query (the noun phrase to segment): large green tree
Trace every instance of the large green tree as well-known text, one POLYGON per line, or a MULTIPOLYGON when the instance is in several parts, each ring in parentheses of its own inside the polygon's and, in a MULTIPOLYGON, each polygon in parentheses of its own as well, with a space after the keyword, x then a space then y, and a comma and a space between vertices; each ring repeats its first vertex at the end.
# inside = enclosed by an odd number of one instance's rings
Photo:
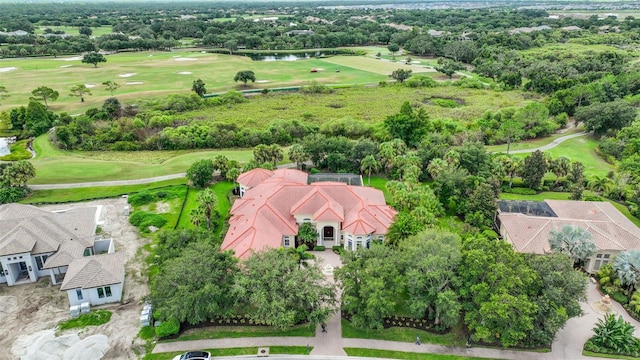
POLYGON ((388 116, 384 121, 384 126, 391 136, 393 138, 401 139, 406 144, 410 147, 414 147, 418 145, 427 131, 428 117, 424 110, 414 111, 409 102, 405 101, 402 105, 399 113, 388 116))
POLYGON ((390 247, 373 243, 370 249, 359 248, 358 250, 345 252, 341 255, 342 261, 342 266, 335 270, 334 276, 338 279, 342 287, 342 309, 351 315, 351 322, 355 327, 369 329, 383 329, 383 318, 393 315, 400 300, 397 295, 401 293, 403 279, 397 264, 401 262, 396 251, 390 247))
POLYGON ((220 252, 218 248, 205 241, 196 241, 188 245, 179 256, 165 261, 162 266, 160 273, 154 277, 150 287, 150 300, 153 305, 156 318, 166 321, 171 320, 183 323, 197 324, 214 318, 232 315, 236 297, 234 288, 239 271, 237 265, 237 260, 231 252, 220 252))
POLYGON ((296 163, 296 168, 302 170, 303 164, 310 159, 309 155, 306 151, 303 145, 299 143, 292 145, 289 149, 288 155, 290 160, 296 163))
POLYGON ((96 69, 98 64, 98 63, 105 62, 107 61, 105 57, 101 54, 96 52, 92 52, 84 55, 81 61, 83 63, 89 64, 93 64, 96 69))
POLYGON ((110 95, 113 96, 113 92, 120 87, 120 86, 121 85, 116 82, 109 80, 102 83, 110 92, 110 95))
POLYGON ((214 223, 219 215, 218 212, 218 199, 216 194, 211 188, 207 188, 199 193, 197 197, 197 210, 192 213, 192 217, 198 217, 197 223, 205 226, 207 230, 211 231, 214 227, 214 223))
POLYGON ((211 182, 213 178, 214 166, 212 160, 208 159, 202 159, 193 163, 186 172, 186 176, 191 182, 194 186, 200 188, 204 187, 211 182))
POLYGON ((575 118, 577 122, 584 122, 586 131, 593 131, 594 135, 599 136, 603 135, 610 131, 614 132, 621 129, 626 126, 630 125, 636 117, 637 113, 636 108, 626 101, 622 100, 602 103, 595 103, 591 105, 578 108, 576 111, 575 118))
POLYGON ((541 184, 542 179, 547 171, 547 163, 542 152, 537 150, 525 158, 522 168, 522 176, 524 184, 531 188, 538 188, 541 184))
POLYGON ((205 83, 200 79, 196 79, 198 80, 194 80, 192 86, 191 90, 197 94, 199 96, 203 96, 207 91, 205 85, 205 83))
POLYGON ((242 81, 245 87, 248 81, 254 82, 256 81, 256 77, 254 72, 250 70, 241 70, 243 71, 238 71, 234 77, 234 82, 242 81))
POLYGON ((368 179, 368 185, 370 185, 370 183, 371 173, 379 170, 380 166, 379 162, 377 161, 373 155, 368 155, 363 159, 362 160, 360 166, 360 171, 367 173, 368 179))
POLYGON ((334 285, 326 281, 318 264, 310 264, 305 267, 299 266, 297 257, 283 249, 271 249, 255 253, 243 262, 243 273, 237 281, 238 298, 243 300, 250 311, 246 314, 255 321, 284 329, 303 321, 314 324, 325 322, 335 310, 336 300, 336 293, 334 285))
POLYGON ((81 102, 85 102, 84 96, 87 95, 91 95, 91 92, 89 88, 84 84, 78 84, 71 87, 69 96, 77 97, 80 98, 81 102))
POLYGON ((407 300, 407 306, 413 317, 418 318, 426 317, 433 320, 437 327, 449 328, 458 323, 460 316, 461 304, 455 291, 459 283, 456 271, 461 260, 461 239, 456 235, 442 230, 426 230, 401 242, 398 247, 405 271, 407 300))
POLYGON ((31 99, 44 102, 46 108, 48 108, 48 100, 53 101, 57 100, 59 96, 58 92, 48 87, 44 86, 41 86, 31 91, 32 96, 31 99))
POLYGON ((46 133, 53 125, 54 115, 50 112, 48 112, 44 105, 38 102, 34 101, 30 101, 26 109, 25 114, 25 122, 24 127, 30 135, 35 136, 46 133))
POLYGON ((397 69, 392 72, 391 77, 401 83, 402 83, 409 78, 412 74, 412 70, 401 69, 397 69))

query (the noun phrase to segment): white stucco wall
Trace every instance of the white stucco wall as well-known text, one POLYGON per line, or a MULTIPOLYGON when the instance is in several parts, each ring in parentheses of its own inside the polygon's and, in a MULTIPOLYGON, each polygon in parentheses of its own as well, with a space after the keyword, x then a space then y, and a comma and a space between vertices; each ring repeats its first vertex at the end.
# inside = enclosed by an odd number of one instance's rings
POLYGON ((99 298, 97 288, 81 289, 83 297, 80 301, 77 297, 76 289, 67 290, 67 295, 69 300, 70 306, 79 305, 84 302, 89 302, 92 306, 121 301, 122 295, 123 283, 116 284, 110 285, 112 297, 107 297, 106 293, 104 298, 99 298))

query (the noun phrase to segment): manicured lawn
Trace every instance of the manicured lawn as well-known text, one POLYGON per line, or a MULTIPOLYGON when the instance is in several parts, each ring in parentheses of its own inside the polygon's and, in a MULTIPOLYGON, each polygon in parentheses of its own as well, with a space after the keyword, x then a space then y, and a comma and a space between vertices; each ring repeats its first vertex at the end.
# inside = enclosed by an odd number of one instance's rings
MULTIPOLYGON (((590 176, 595 175, 602 177, 607 175, 607 173, 614 170, 615 166, 608 163, 595 152, 598 145, 598 140, 590 136, 584 136, 568 140, 555 147, 544 152, 548 154, 553 158, 564 156, 573 161, 580 161, 585 167, 584 173, 587 178, 590 176)), ((517 156, 524 158, 531 154, 513 154, 517 156)))
POLYGON ((21 201, 21 203, 31 204, 48 203, 59 203, 85 201, 94 199, 103 198, 119 197, 121 195, 134 193, 142 191, 176 185, 186 184, 186 178, 176 179, 146 184, 122 186, 114 186, 92 187, 69 189, 43 190, 36 190, 27 198, 21 201))
MULTIPOLYGON (((557 138, 577 133, 584 130, 580 127, 572 127, 565 132, 561 133, 552 134, 552 135, 537 139, 523 141, 511 144, 510 150, 525 150, 534 149, 548 144, 552 142, 557 138)), ((507 146, 505 143, 500 145, 491 145, 485 147, 488 152, 506 152, 507 146)))
MULTIPOLYGON (((403 62, 390 62, 367 57, 343 56, 334 56, 324 59, 324 61, 343 67, 348 67, 379 74, 381 75, 388 76, 395 70, 400 69, 410 70, 414 73, 429 72, 433 72, 433 70, 427 68, 410 65, 408 65, 403 62)), ((339 69, 342 71, 343 68, 339 69)))
POLYGON ((244 163, 252 159, 253 153, 251 149, 224 150, 200 150, 189 152, 93 152, 65 151, 55 148, 49 141, 46 135, 40 135, 34 142, 34 148, 38 155, 35 159, 31 160, 36 170, 36 177, 29 184, 70 183, 100 181, 138 179, 185 172, 191 164, 197 160, 208 158, 212 158, 217 155, 223 155, 231 159, 244 163))
POLYGON ((23 160, 30 159, 32 155, 27 149, 27 145, 30 140, 26 139, 24 140, 16 141, 10 145, 10 154, 0 157, 0 161, 10 161, 23 160))
POLYGON ((8 89, 10 97, 3 101, 0 110, 5 110, 27 104, 32 90, 39 86, 48 86, 59 92, 61 97, 50 105, 51 110, 68 112, 72 114, 82 112, 92 107, 98 107, 112 94, 101 84, 106 81, 115 81, 121 85, 114 93, 121 101, 131 104, 138 103, 139 99, 179 92, 190 93, 192 82, 199 78, 205 82, 208 92, 213 93, 238 88, 238 84, 233 81, 234 76, 238 70, 251 70, 255 72, 258 81, 252 86, 262 88, 302 85, 314 79, 325 84, 363 84, 376 83, 388 77, 377 73, 338 65, 318 59, 272 62, 252 61, 249 57, 221 54, 213 54, 194 49, 178 49, 172 52, 149 51, 112 54, 106 56, 107 62, 99 65, 96 69, 90 64, 82 64, 79 56, 66 56, 0 60, 0 68, 16 68, 2 73, 3 84, 8 89), (88 84, 93 95, 85 97, 84 103, 68 95, 71 87, 77 84, 88 84), (313 68, 324 69, 314 73, 309 72, 313 68), (210 70, 215 67, 215 73, 210 70))
MULTIPOLYGON (((258 352, 258 347, 247 347, 243 348, 235 348, 213 349, 204 349, 211 353, 212 357, 249 355, 256 355, 258 352)), ((269 354, 307 355, 307 348, 303 346, 273 346, 269 348, 269 354)), ((148 354, 144 356, 143 360, 169 360, 178 355, 182 354, 184 352, 172 352, 168 353, 148 354)), ((313 350, 313 347, 309 348, 313 350)))
POLYGON ((566 192, 541 192, 535 195, 525 195, 506 193, 500 193, 500 200, 524 200, 533 201, 556 200, 569 200, 570 193, 566 192))
POLYGON ((342 319, 342 334, 343 338, 358 338, 397 341, 412 343, 415 342, 417 336, 420 336, 422 342, 426 343, 453 346, 464 346, 465 340, 461 333, 461 329, 457 328, 452 329, 449 333, 442 335, 434 334, 421 330, 410 328, 404 328, 396 327, 380 330, 363 330, 353 327, 350 322, 342 319))
POLYGON ((455 360, 470 359, 474 360, 487 359, 489 358, 469 357, 455 355, 433 354, 418 353, 371 349, 351 348, 344 348, 344 349, 348 356, 383 358, 397 359, 414 360, 455 360))
POLYGON ((605 354, 590 352, 592 351, 583 350, 582 355, 592 357, 602 358, 609 359, 620 359, 633 360, 637 360, 638 358, 630 356, 619 355, 605 354))
POLYGON ((83 314, 78 317, 74 319, 70 319, 62 322, 57 325, 60 330, 65 330, 75 328, 83 328, 89 326, 94 326, 101 325, 107 323, 110 319, 112 314, 111 311, 105 310, 95 310, 88 313, 83 314))
MULTIPOLYGON (((230 209, 231 204, 227 195, 233 189, 234 185, 233 183, 225 181, 220 181, 210 186, 218 198, 218 212, 220 216, 218 223, 216 225, 215 231, 216 235, 219 235, 230 209)), ((190 187, 185 204, 179 219, 177 227, 180 228, 193 228, 194 226, 191 222, 191 218, 190 214, 192 210, 198 206, 197 201, 197 196, 203 190, 190 187)))
POLYGON ((176 339, 165 341, 166 342, 193 340, 231 338, 256 337, 313 337, 315 334, 315 326, 311 325, 299 325, 290 329, 284 330, 280 330, 276 328, 264 326, 214 326, 206 328, 189 330, 176 339))

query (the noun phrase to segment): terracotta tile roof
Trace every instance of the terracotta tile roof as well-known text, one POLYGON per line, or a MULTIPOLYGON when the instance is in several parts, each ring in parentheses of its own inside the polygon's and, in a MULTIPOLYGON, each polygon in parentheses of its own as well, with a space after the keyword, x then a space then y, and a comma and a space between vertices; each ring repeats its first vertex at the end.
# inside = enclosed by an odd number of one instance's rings
POLYGON ((89 246, 93 245, 93 237, 96 226, 97 207, 93 207, 77 209, 56 213, 47 212, 29 205, 13 204, 0 205, 0 256, 15 254, 21 252, 30 252, 34 255, 56 251, 63 242, 75 240, 89 246))
POLYGON ((236 200, 231 209, 230 227, 222 244, 222 250, 234 250, 238 258, 246 258, 254 251, 281 246, 282 236, 292 236, 292 241, 297 232, 298 226, 294 216, 308 216, 314 222, 321 221, 340 222, 356 234, 385 234, 397 212, 385 203, 383 193, 377 189, 353 186, 337 182, 320 182, 306 185, 306 173, 296 170, 287 169, 287 171, 276 170, 275 174, 282 174, 267 179, 247 191, 243 198, 236 200))
POLYGON ((79 288, 86 289, 117 284, 124 281, 125 272, 124 267, 125 263, 125 259, 122 253, 107 254, 84 257, 77 259, 70 263, 65 277, 61 286, 61 290, 67 290, 79 288))
POLYGON ((614 251, 624 251, 632 249, 640 249, 640 229, 636 226, 608 202, 565 201, 559 200, 545 200, 558 217, 546 217, 530 216, 518 213, 500 213, 499 218, 501 223, 508 235, 510 240, 517 251, 530 253, 541 254, 551 251, 548 239, 551 231, 559 231, 566 225, 578 226, 590 232, 597 251, 609 250, 614 251))
POLYGON ((273 172, 272 171, 260 168, 257 168, 244 173, 239 176, 237 180, 239 184, 243 185, 244 187, 251 188, 261 183, 265 180, 273 176, 273 172))

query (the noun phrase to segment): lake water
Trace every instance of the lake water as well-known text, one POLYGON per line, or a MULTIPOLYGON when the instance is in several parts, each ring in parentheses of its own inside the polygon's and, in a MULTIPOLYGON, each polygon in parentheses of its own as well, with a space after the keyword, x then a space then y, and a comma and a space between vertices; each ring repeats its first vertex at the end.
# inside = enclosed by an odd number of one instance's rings
POLYGON ((1 138, 0 136, 0 156, 8 155, 10 152, 9 147, 9 143, 8 138, 1 138))
POLYGON ((309 52, 307 53, 297 53, 293 54, 289 53, 273 53, 267 54, 263 53, 259 54, 253 53, 248 53, 244 55, 251 57, 252 60, 257 61, 292 61, 308 59, 316 57, 324 57, 326 54, 322 52, 309 52))

